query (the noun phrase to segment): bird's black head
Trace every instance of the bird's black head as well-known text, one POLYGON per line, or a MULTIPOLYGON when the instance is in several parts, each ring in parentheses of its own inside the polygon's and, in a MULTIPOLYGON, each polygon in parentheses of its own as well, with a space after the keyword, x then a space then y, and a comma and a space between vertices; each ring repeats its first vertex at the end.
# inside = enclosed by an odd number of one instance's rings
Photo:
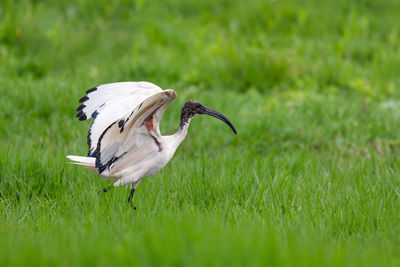
POLYGON ((181 126, 182 126, 187 123, 190 119, 198 114, 204 114, 212 116, 217 118, 223 121, 227 124, 228 124, 235 134, 237 133, 236 130, 232 124, 225 116, 218 112, 201 104, 197 101, 193 100, 188 100, 184 105, 181 112, 181 126))

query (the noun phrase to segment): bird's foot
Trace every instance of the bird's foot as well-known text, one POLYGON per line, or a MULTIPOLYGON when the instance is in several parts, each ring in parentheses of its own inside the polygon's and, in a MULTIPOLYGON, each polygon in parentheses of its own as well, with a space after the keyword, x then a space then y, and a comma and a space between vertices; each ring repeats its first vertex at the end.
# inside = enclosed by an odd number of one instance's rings
POLYGON ((131 205, 129 206, 133 206, 131 207, 135 210, 137 210, 136 205, 135 207, 132 201, 127 203, 131 205))

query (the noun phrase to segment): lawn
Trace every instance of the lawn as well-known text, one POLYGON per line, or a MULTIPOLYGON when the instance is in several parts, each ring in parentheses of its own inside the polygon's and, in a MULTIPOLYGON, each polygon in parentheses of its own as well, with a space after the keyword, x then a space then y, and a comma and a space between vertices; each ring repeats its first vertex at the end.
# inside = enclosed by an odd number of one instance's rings
POLYGON ((127 1, 85 0, 75 1, 3 0, 0 6, 0 266, 88 266, 92 265, 183 266, 400 266, 400 19, 400 2, 396 0, 376 1, 363 0, 217 1, 207 0, 127 1), (161 124, 162 134, 171 134, 178 128, 180 109, 185 101, 194 99, 225 114, 239 131, 236 137, 222 121, 199 115, 192 122, 188 135, 169 164, 158 174, 140 183, 134 200, 137 211, 127 204, 128 187, 119 188, 104 195, 96 192, 109 184, 85 169, 68 163, 65 155, 86 155, 87 149, 86 138, 89 122, 80 122, 75 117, 79 99, 87 89, 106 82, 129 81, 151 81, 162 87, 176 90, 178 95, 165 114, 161 124))

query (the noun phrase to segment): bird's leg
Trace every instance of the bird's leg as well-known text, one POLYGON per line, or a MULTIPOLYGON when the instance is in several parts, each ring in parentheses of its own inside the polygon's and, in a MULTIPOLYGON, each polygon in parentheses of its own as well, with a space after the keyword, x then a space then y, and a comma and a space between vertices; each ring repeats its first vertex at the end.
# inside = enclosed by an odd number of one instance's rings
POLYGON ((98 191, 98 193, 102 193, 101 192, 105 193, 111 190, 112 188, 111 184, 110 186, 107 187, 102 189, 103 190, 98 191))
POLYGON ((132 203, 133 196, 135 191, 135 188, 131 187, 130 192, 128 199, 128 203, 132 203))
POLYGON ((137 207, 133 206, 133 197, 135 190, 135 189, 132 185, 131 187, 128 199, 128 203, 130 203, 132 205, 135 210, 137 209, 135 208, 137 207))
POLYGON ((133 196, 135 192, 135 190, 136 188, 139 183, 138 181, 137 183, 131 184, 130 187, 130 191, 128 199, 128 203, 132 205, 134 209, 135 210, 137 209, 135 208, 137 207, 133 206, 133 196))

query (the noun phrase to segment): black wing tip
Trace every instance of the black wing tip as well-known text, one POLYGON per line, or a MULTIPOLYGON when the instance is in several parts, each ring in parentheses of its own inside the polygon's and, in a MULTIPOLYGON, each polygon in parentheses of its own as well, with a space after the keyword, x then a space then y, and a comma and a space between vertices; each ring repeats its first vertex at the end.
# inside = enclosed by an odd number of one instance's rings
MULTIPOLYGON (((79 119, 80 120, 86 120, 87 118, 87 116, 83 113, 83 109, 87 106, 84 104, 82 104, 75 110, 79 112, 77 115, 77 116, 79 119)), ((86 92, 86 95, 79 99, 79 103, 83 103, 88 100, 89 100, 88 94, 97 90, 98 88, 99 87, 94 87, 90 89, 89 88, 86 92)), ((93 113, 91 117, 95 118, 96 115, 97 117, 97 113, 95 114, 93 113), (93 115, 94 114, 94 117, 93 115)))
POLYGON ((80 99, 79 98, 79 103, 82 103, 89 99, 89 98, 90 97, 86 96, 92 92, 96 91, 98 88, 99 87, 95 87, 88 89, 85 93, 87 94, 84 96, 80 99))
POLYGON ((87 95, 83 96, 80 100, 79 98, 79 103, 82 103, 89 99, 87 95))
POLYGON ((96 87, 95 87, 88 89, 86 92, 86 94, 88 94, 97 90, 99 88, 96 87))
POLYGON ((82 121, 87 119, 87 116, 82 112, 84 111, 80 111, 76 116, 80 120, 82 121))
POLYGON ((83 110, 86 106, 87 105, 81 104, 76 110, 77 112, 78 110, 78 112, 83 110))

